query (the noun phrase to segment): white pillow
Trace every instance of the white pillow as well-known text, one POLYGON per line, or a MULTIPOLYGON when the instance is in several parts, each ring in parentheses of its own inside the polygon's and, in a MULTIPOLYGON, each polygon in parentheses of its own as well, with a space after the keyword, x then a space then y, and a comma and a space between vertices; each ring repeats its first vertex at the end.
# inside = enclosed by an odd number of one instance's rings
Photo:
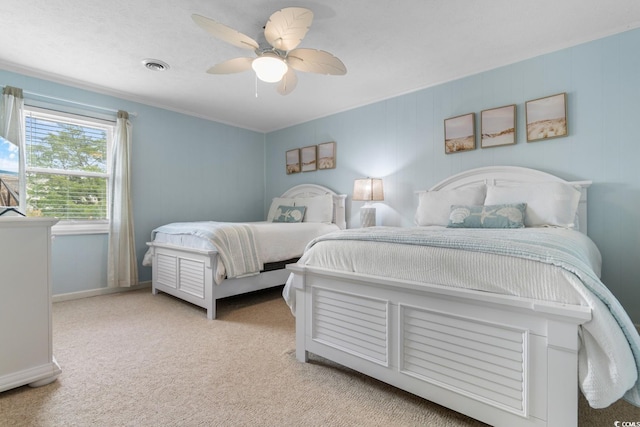
POLYGON ((274 197, 272 201, 267 217, 267 222, 273 222, 276 212, 279 206, 294 206, 294 198, 288 198, 274 197))
POLYGON ((333 196, 329 194, 306 198, 294 198, 294 206, 305 206, 306 210, 303 222, 309 222, 332 223, 333 219, 333 196))
POLYGON ((523 202, 527 204, 525 222, 525 227, 555 226, 576 228, 576 214, 581 195, 581 192, 571 185, 559 182, 538 183, 523 184, 511 186, 488 186, 485 205, 523 202))
POLYGON ((419 194, 419 202, 415 217, 415 221, 418 226, 430 226, 434 225, 441 226, 447 226, 452 205, 483 205, 485 200, 486 185, 481 185, 450 190, 427 191, 419 194))

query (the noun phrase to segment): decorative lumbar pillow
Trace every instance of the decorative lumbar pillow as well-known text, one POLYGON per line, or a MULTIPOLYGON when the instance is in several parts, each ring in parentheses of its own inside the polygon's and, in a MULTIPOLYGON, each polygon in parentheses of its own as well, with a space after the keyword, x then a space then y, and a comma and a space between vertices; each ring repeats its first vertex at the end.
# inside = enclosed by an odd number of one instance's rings
POLYGON ((522 202, 527 204, 525 220, 525 227, 554 226, 576 228, 576 214, 581 195, 580 191, 573 186, 562 182, 544 182, 509 186, 488 186, 485 205, 517 203, 522 202))
POLYGON ((487 205, 478 206, 462 205, 456 205, 452 206, 447 227, 454 228, 524 228, 526 203, 519 203, 517 204, 487 205))
POLYGON ((294 206, 302 206, 306 207, 306 214, 305 212, 304 222, 312 222, 329 223, 333 222, 333 196, 330 194, 327 194, 318 196, 305 198, 294 198, 294 206))
POLYGON ((485 198, 486 186, 483 184, 475 186, 451 190, 428 191, 419 193, 419 202, 415 217, 416 225, 423 226, 430 226, 434 225, 441 226, 447 226, 452 205, 483 205, 485 198))
POLYGON ((279 206, 276 210, 274 217, 272 222, 276 222, 297 223, 302 222, 305 213, 306 207, 302 206, 297 207, 295 206, 279 206))
POLYGON ((267 217, 267 222, 273 222, 277 208, 280 206, 294 206, 294 199, 290 198, 274 197, 272 201, 267 217))

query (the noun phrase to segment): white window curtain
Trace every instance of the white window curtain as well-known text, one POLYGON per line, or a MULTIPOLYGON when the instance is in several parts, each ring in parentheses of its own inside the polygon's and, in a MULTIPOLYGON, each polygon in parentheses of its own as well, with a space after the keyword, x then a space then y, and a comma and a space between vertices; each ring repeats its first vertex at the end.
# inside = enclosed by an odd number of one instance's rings
POLYGON ((112 152, 110 196, 110 225, 108 259, 108 287, 130 287, 136 285, 138 280, 134 233, 133 215, 130 188, 131 177, 130 164, 132 137, 132 126, 128 118, 128 112, 118 111, 112 152))
POLYGON ((23 115, 24 101, 22 89, 9 86, 5 86, 3 90, 3 95, 2 104, 0 112, 0 136, 1 136, 18 147, 19 159, 19 167, 18 171, 19 181, 19 211, 26 214, 26 196, 25 153, 25 141, 23 129, 23 115))

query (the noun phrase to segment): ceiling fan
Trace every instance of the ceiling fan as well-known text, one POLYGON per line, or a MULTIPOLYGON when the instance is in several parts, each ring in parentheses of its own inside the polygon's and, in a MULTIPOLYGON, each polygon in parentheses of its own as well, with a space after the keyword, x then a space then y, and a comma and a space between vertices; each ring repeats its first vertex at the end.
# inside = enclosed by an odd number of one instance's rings
POLYGON ((295 71, 308 72, 331 75, 346 75, 346 68, 342 61, 330 53, 320 50, 297 47, 305 36, 313 20, 313 12, 309 9, 297 7, 290 7, 281 9, 272 14, 264 27, 264 36, 270 46, 261 46, 252 38, 214 20, 197 14, 191 15, 194 22, 213 36, 238 47, 253 50, 258 57, 241 57, 228 60, 217 64, 206 71, 211 74, 226 74, 242 72, 253 68, 258 78, 267 82, 280 82, 276 91, 282 95, 290 94, 297 85, 297 77, 295 71))

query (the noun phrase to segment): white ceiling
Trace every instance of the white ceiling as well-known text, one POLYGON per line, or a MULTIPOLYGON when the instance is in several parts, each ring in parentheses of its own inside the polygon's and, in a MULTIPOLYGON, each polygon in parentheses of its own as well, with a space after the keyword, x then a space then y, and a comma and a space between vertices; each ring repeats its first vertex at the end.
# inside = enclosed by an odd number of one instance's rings
POLYGON ((0 68, 117 96, 122 98, 262 132, 268 132, 417 90, 623 31, 640 27, 640 0, 300 0, 293 2, 277 0, 0 0, 0 68), (321 49, 332 53, 343 61, 348 70, 345 77, 298 73, 298 86, 291 95, 281 96, 275 92, 275 84, 258 83, 256 96, 256 81, 252 71, 231 75, 211 75, 204 72, 211 66, 224 60, 254 54, 213 38, 192 21, 191 14, 197 13, 216 20, 260 41, 263 26, 272 12, 288 6, 307 7, 315 13, 314 23, 299 47, 321 49), (161 60, 171 65, 169 71, 155 72, 145 69, 141 62, 145 57, 161 60))

